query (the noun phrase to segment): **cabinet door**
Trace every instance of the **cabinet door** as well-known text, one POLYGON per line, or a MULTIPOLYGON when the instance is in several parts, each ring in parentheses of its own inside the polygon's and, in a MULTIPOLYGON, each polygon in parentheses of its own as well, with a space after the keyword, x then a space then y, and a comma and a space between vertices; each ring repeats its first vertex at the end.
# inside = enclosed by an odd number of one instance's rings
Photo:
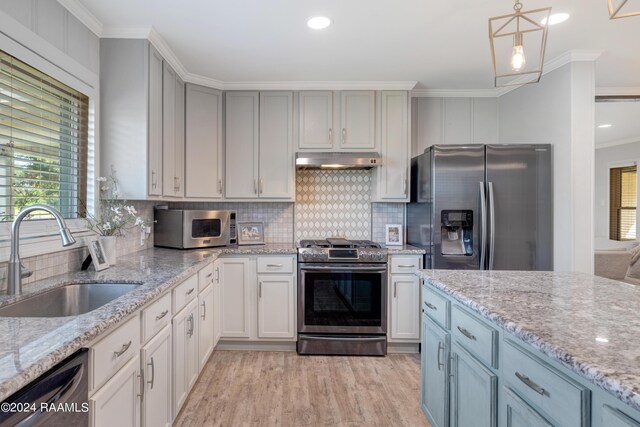
POLYGON ((408 97, 406 91, 382 91, 381 105, 382 109, 381 116, 381 143, 383 163, 378 169, 379 177, 379 198, 384 199, 392 199, 396 201, 408 201, 409 193, 408 184, 409 172, 409 151, 410 147, 408 133, 408 97))
POLYGON ((225 186, 227 198, 258 198, 258 172, 259 114, 259 97, 258 92, 226 92, 226 143, 225 186))
POLYGON ((185 84, 180 78, 176 76, 175 93, 175 129, 174 152, 174 165, 175 185, 176 189, 174 193, 174 197, 184 197, 185 181, 184 171, 185 167, 185 84))
POLYGON ((607 405, 603 405, 602 409, 601 426, 604 427, 640 427, 640 422, 633 419, 626 414, 617 409, 607 405))
POLYGON ((144 396, 142 412, 142 426, 151 427, 170 426, 172 422, 171 399, 172 388, 171 383, 172 362, 171 364, 172 342, 171 326, 167 325, 146 345, 141 349, 142 359, 142 369, 145 373, 144 396))
POLYGON ((195 85, 187 84, 186 89, 186 120, 185 161, 186 165, 185 172, 185 196, 191 198, 205 198, 212 199, 221 198, 223 193, 222 170, 223 161, 222 152, 222 93, 216 90, 195 85))
POLYGON ((214 336, 213 345, 214 349, 221 337, 222 325, 221 327, 222 313, 221 290, 221 263, 219 259, 214 262, 214 272, 213 295, 213 338, 214 336))
POLYGON ((103 386, 89 399, 92 423, 92 427, 110 427, 114 426, 123 427, 132 427, 140 425, 140 399, 139 395, 140 385, 140 377, 139 370, 140 360, 138 355, 137 355, 126 364, 103 386))
POLYGON ((259 171, 259 197, 264 198, 293 198, 293 191, 294 159, 293 154, 293 92, 261 92, 260 96, 259 171))
POLYGON ((375 91, 343 91, 341 94, 341 123, 340 148, 347 150, 375 150, 375 91))
POLYGON ((448 410, 449 398, 448 366, 449 344, 449 334, 437 325, 425 315, 422 315, 422 342, 421 365, 421 408, 434 427, 447 427, 449 416, 448 410))
POLYGON ((221 337, 226 338, 246 338, 250 337, 250 291, 249 287, 250 265, 250 260, 246 258, 230 258, 222 260, 221 267, 221 303, 222 307, 221 312, 221 337))
POLYGON ((173 388, 174 392, 173 397, 173 418, 176 417, 197 377, 198 369, 197 338, 197 332, 198 320, 197 322, 198 309, 197 300, 193 300, 173 318, 172 340, 173 342, 173 388))
POLYGON ((198 320, 199 324, 198 329, 198 372, 201 371, 212 353, 214 337, 214 320, 215 312, 213 308, 214 289, 213 285, 208 287, 198 296, 199 310, 199 315, 198 320))
POLYGON ((161 155, 162 159, 162 195, 171 197, 175 196, 177 187, 176 185, 175 154, 176 120, 176 73, 165 61, 163 69, 162 115, 163 123, 162 151, 161 155))
POLYGON ((299 134, 298 149, 331 149, 333 145, 334 132, 333 127, 333 94, 329 91, 301 91, 299 94, 299 134))
POLYGON ((505 425, 508 427, 552 427, 552 424, 547 421, 524 401, 508 388, 504 387, 504 401, 502 405, 504 409, 505 425))
POLYGON ((258 338, 288 338, 293 339, 295 335, 295 325, 294 316, 296 305, 294 282, 293 276, 287 275, 258 275, 258 338))
POLYGON ((483 365, 456 343, 452 343, 451 367, 452 371, 451 388, 451 426, 464 426, 491 427, 497 425, 497 376, 483 365))
POLYGON ((148 100, 149 104, 148 129, 148 194, 151 196, 158 196, 162 195, 162 159, 163 137, 163 119, 162 115, 163 105, 163 58, 155 48, 149 44, 149 91, 148 100))
POLYGON ((410 275, 391 275, 390 304, 391 317, 390 318, 390 338, 393 340, 418 340, 420 337, 420 282, 418 276, 410 275))

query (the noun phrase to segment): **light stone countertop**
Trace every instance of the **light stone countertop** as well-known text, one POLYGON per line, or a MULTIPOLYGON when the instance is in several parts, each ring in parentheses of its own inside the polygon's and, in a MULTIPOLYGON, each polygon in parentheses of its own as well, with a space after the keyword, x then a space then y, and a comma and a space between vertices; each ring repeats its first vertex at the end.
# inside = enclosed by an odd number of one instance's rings
POLYGON ((179 250, 156 248, 134 253, 118 259, 117 265, 97 273, 91 267, 87 271, 68 273, 29 284, 25 289, 25 293, 19 297, 0 295, 0 307, 61 285, 82 282, 137 282, 143 284, 134 290, 91 312, 79 316, 56 318, 20 318, 0 317, 0 401, 4 399, 35 379, 79 349, 86 346, 99 335, 109 330, 159 295, 198 271, 209 262, 221 255, 258 255, 297 254, 295 244, 269 244, 263 245, 215 248, 183 251, 179 250))
POLYGON ((481 316, 502 327, 563 365, 637 410, 640 410, 640 286, 615 281, 581 273, 483 271, 422 270, 417 273, 436 288, 442 291, 481 316))
POLYGON ((423 249, 413 246, 407 244, 395 246, 387 246, 382 243, 381 244, 382 247, 387 249, 389 255, 423 255, 427 252, 423 249))

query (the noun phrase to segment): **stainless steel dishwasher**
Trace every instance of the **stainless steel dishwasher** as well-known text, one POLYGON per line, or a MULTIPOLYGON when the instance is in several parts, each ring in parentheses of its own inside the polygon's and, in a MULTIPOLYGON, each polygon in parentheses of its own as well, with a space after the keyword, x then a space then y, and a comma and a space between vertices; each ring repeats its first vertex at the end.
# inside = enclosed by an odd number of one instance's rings
POLYGON ((4 400, 1 404, 0 419, 0 427, 17 426, 23 427, 39 426, 56 427, 89 426, 88 383, 88 349, 81 349, 48 371, 31 383, 4 400))

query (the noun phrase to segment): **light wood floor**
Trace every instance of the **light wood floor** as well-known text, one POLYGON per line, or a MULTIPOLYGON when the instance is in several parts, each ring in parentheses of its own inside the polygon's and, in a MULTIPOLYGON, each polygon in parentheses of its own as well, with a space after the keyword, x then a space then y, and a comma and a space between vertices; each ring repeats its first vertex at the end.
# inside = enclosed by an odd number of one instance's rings
POLYGON ((294 352, 268 352, 216 351, 208 362, 173 426, 351 426, 429 426, 419 407, 419 355, 392 354, 382 358, 358 357, 299 356, 294 352))

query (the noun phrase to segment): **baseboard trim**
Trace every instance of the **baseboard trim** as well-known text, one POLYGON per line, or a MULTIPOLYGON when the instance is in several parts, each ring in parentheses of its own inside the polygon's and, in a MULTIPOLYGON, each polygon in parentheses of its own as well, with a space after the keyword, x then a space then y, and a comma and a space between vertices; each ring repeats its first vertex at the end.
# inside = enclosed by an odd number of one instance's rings
POLYGON ((264 351, 296 351, 296 342, 272 342, 240 341, 223 341, 221 340, 215 348, 215 350, 241 350, 264 351))
POLYGON ((414 354, 419 353, 419 343, 396 343, 388 342, 387 347, 387 354, 396 354, 407 353, 414 354))

